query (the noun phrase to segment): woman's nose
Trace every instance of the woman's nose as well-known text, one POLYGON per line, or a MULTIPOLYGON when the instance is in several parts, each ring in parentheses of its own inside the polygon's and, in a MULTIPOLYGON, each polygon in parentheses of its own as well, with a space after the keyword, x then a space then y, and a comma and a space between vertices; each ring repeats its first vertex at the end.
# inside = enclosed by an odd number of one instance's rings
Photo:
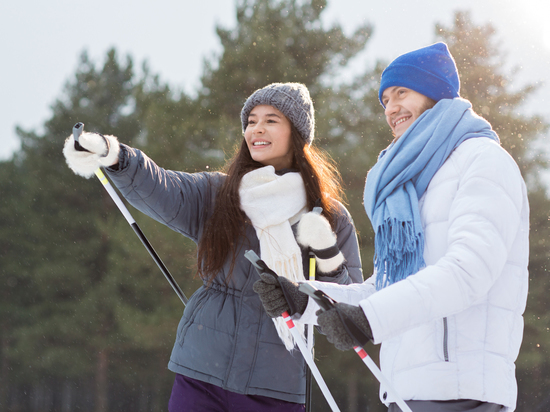
POLYGON ((253 133, 256 134, 261 134, 265 132, 265 130, 263 124, 259 123, 258 123, 254 126, 253 133))

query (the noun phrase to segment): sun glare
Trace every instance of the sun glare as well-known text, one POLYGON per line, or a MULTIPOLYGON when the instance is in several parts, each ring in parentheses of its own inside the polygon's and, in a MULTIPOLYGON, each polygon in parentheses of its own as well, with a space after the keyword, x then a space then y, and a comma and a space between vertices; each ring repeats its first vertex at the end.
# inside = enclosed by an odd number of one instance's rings
POLYGON ((548 18, 550 15, 550 2, 547 0, 539 0, 535 1, 529 2, 526 5, 526 11, 529 17, 531 18, 535 25, 534 30, 537 33, 541 36, 540 40, 543 46, 548 50, 550 50, 550 27, 548 23, 548 18))
MULTIPOLYGON (((550 28, 548 25, 544 25, 543 30, 543 36, 542 40, 545 47, 549 50, 550 50, 550 28)), ((550 17, 550 9, 546 12, 550 17)))
POLYGON ((543 47, 550 51, 550 26, 547 19, 550 15, 550 0, 504 0, 505 4, 509 6, 506 10, 506 13, 513 23, 525 34, 532 39, 534 46, 543 47))

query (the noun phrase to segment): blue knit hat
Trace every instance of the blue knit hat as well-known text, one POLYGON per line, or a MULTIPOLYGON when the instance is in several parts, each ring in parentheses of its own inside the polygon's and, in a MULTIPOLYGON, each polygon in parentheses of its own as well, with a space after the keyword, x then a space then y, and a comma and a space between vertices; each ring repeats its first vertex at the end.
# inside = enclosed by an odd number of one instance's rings
POLYGON ((400 55, 382 72, 379 94, 379 99, 382 105, 382 94, 388 87, 397 86, 406 87, 424 95, 436 101, 443 99, 451 99, 459 96, 460 82, 456 65, 454 60, 450 53, 446 44, 441 41, 432 45, 400 55))
POLYGON ((285 115, 296 128, 306 143, 311 144, 314 138, 315 121, 313 104, 308 90, 305 85, 298 83, 274 83, 257 90, 246 100, 241 112, 241 118, 243 134, 246 129, 249 115, 253 108, 259 105, 269 105, 275 107, 285 115))

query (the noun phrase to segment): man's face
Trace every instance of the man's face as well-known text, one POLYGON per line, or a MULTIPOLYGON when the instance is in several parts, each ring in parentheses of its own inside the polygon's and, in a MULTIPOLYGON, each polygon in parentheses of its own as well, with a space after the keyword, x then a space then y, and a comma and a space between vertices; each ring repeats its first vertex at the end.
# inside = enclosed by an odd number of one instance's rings
POLYGON ((422 113, 433 106, 435 102, 426 96, 408 88, 399 86, 394 86, 386 89, 382 95, 382 103, 386 106, 385 113, 386 119, 396 139, 402 136, 405 132, 422 113))

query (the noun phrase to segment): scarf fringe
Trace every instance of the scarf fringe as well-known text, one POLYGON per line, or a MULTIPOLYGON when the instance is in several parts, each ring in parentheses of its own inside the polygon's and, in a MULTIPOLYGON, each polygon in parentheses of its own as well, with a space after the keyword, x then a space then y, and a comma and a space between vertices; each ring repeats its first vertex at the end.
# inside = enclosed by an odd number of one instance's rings
MULTIPOLYGON (((243 176, 239 190, 241 208, 250 219, 260 243, 260 255, 266 264, 279 275, 293 281, 304 280, 303 274, 301 250, 296 241, 291 227, 290 220, 305 210, 307 204, 305 187, 301 175, 296 172, 290 172, 280 176, 276 174, 273 165, 253 170, 243 176)), ((287 350, 291 351, 295 345, 292 335, 282 318, 273 319, 278 333, 287 350)), ((303 336, 303 328, 296 326, 303 336)))
POLYGON ((414 227, 414 223, 410 221, 403 222, 396 219, 387 219, 378 229, 375 238, 375 266, 377 275, 376 280, 376 288, 378 290, 404 279, 410 275, 415 273, 426 265, 423 257, 424 245, 424 237, 421 230, 418 234, 414 227))
MULTIPOLYGON (((279 336, 284 344, 286 349, 290 352, 295 348, 296 344, 295 340, 290 331, 290 330, 282 318, 273 319, 274 324, 279 336)), ((304 329, 304 325, 298 322, 294 322, 295 327, 298 331, 303 340, 305 338, 304 329)))

